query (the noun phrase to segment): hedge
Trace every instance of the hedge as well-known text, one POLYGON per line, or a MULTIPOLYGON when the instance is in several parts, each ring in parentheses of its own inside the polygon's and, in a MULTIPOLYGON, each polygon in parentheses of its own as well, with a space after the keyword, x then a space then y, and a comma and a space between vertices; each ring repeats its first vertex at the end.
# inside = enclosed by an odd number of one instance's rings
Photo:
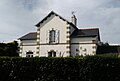
POLYGON ((0 58, 0 81, 120 81, 120 59, 118 58, 105 57, 95 56, 90 56, 86 57, 82 58, 84 59, 76 58, 8 58, 10 57, 4 58, 0 58))

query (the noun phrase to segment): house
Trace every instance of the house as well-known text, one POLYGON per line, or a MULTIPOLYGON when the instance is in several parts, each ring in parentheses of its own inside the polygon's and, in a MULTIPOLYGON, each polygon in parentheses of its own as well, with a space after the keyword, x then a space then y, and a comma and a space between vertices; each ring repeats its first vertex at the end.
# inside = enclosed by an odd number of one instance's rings
POLYGON ((20 56, 23 57, 37 57, 35 56, 44 57, 63 57, 74 56, 78 56, 95 55, 96 53, 97 45, 100 41, 99 29, 98 28, 80 29, 77 26, 77 19, 75 15, 73 13, 73 16, 71 18, 72 21, 70 22, 62 17, 56 13, 52 11, 46 16, 46 17, 35 25, 37 27, 37 31, 35 32, 31 32, 19 38, 20 42, 20 56))

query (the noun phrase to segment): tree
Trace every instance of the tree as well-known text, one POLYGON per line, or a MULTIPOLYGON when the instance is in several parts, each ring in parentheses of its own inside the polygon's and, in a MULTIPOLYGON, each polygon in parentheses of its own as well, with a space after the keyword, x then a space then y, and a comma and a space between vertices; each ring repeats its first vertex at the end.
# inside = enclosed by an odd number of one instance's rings
POLYGON ((109 43, 107 42, 101 42, 97 45, 102 46, 109 46, 109 43))
POLYGON ((18 54, 19 49, 17 41, 12 41, 14 42, 6 43, 0 43, 0 56, 8 56, 12 57, 15 56, 19 56, 19 52, 18 54))

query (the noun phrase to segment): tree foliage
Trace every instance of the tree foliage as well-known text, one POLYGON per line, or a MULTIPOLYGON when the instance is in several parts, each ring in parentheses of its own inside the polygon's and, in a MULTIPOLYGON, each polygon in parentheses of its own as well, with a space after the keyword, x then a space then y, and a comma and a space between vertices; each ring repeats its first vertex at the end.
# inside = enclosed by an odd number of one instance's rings
POLYGON ((18 56, 19 55, 18 52, 19 49, 17 41, 12 41, 14 42, 6 43, 0 43, 0 56, 10 56, 10 57, 14 56, 18 56))
POLYGON ((107 42, 99 42, 98 46, 109 46, 109 43, 107 42))

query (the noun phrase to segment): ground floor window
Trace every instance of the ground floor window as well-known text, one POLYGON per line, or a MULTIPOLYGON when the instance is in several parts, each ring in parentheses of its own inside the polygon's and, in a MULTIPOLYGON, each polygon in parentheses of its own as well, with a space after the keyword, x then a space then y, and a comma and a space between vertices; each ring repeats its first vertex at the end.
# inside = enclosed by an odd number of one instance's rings
POLYGON ((27 53, 26 51, 26 57, 33 57, 33 52, 32 51, 28 51, 27 53))
POLYGON ((52 51, 48 52, 48 57, 56 57, 56 52, 55 51, 52 51))

